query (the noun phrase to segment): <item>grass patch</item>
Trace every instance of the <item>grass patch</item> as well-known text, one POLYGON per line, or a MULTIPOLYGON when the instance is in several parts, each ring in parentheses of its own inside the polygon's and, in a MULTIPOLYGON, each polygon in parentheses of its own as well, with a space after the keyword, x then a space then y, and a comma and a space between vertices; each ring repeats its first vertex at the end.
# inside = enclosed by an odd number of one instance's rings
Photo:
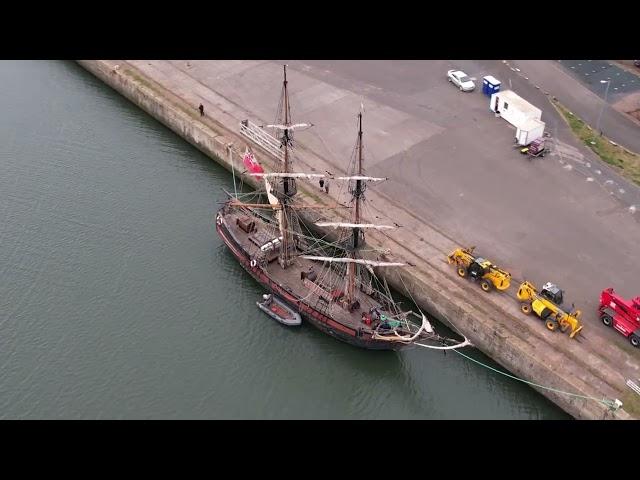
POLYGON ((612 166, 623 176, 640 186, 640 155, 628 151, 620 146, 611 144, 608 138, 600 135, 581 119, 571 112, 558 102, 554 101, 552 103, 561 114, 576 135, 595 153, 606 163, 612 166))
POLYGON ((636 418, 636 419, 640 419, 640 396, 636 393, 630 390, 625 393, 621 399, 623 403, 623 409, 632 416, 636 418))

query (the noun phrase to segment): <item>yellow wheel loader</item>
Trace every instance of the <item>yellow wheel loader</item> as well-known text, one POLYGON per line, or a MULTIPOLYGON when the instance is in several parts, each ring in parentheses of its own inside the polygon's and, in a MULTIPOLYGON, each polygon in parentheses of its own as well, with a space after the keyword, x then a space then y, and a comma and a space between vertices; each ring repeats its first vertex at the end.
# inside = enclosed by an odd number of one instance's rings
POLYGON ((475 247, 469 248, 459 248, 455 250, 447 256, 448 263, 456 265, 458 275, 462 277, 466 277, 473 280, 478 280, 483 291, 488 292, 493 288, 503 291, 510 287, 511 274, 501 269, 494 265, 489 261, 481 257, 474 257, 472 253, 475 247))
MULTIPOLYGON (((579 320, 581 314, 581 310, 574 310, 570 313, 566 313, 555 303, 549 298, 553 298, 555 292, 539 294, 535 286, 528 281, 524 281, 520 286, 517 293, 517 297, 521 302, 521 311, 526 314, 533 312, 544 321, 547 329, 551 331, 555 331, 559 327, 563 333, 570 329, 570 338, 574 338, 583 328, 579 320)), ((556 287, 548 283, 545 288, 549 285, 556 287)))

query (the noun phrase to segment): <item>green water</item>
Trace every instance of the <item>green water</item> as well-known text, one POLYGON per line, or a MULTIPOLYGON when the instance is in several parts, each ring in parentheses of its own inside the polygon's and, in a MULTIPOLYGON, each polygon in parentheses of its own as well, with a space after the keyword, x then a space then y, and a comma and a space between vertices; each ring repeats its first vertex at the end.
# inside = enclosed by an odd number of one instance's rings
MULTIPOLYGON (((72 62, 52 61, 0 61, 0 246, 0 418, 115 418, 274 419, 278 418, 347 419, 553 419, 569 417, 532 389, 482 368, 452 353, 415 350, 400 353, 365 351, 346 345, 311 328, 287 329, 260 312, 254 304, 263 291, 237 264, 215 233, 214 214, 223 188, 232 189, 232 175, 72 62)), ((477 351, 469 350, 478 359, 489 361, 477 351)))

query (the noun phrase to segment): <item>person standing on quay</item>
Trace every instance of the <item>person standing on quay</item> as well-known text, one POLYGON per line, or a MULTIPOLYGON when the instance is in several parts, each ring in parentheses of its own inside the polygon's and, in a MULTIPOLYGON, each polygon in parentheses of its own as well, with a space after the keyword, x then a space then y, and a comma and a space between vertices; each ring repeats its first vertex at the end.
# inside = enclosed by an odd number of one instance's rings
POLYGON ((203 116, 204 116, 204 107, 201 103, 199 106, 200 115, 203 116))

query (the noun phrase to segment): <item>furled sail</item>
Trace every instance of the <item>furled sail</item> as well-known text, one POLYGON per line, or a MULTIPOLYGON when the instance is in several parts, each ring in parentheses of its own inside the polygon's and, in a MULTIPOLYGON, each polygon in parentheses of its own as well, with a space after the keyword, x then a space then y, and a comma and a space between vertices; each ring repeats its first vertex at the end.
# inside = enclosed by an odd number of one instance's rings
POLYGON ((254 176, 266 178, 273 178, 271 177, 278 178, 284 177, 291 178, 314 178, 323 177, 326 175, 320 174, 301 173, 277 172, 270 173, 253 173, 250 175, 254 176))
POLYGON ((347 228, 363 228, 384 229, 393 229, 397 227, 393 226, 384 225, 366 224, 346 223, 338 222, 318 222, 314 225, 321 227, 331 227, 338 228, 342 227, 347 228))
POLYGON ((433 329, 431 325, 424 314, 422 314, 422 323, 420 327, 417 332, 413 335, 399 335, 394 330, 393 336, 387 335, 382 335, 375 331, 373 335, 375 339, 376 338, 382 339, 390 341, 397 341, 409 343, 420 337, 422 331, 426 330, 431 333, 433 333, 433 329))
POLYGON ((264 178, 265 186, 269 202, 274 209, 278 209, 275 214, 278 222, 281 236, 285 235, 284 234, 282 222, 282 218, 283 212, 279 207, 279 202, 277 197, 270 192, 272 192, 272 188, 267 178, 264 178))
POLYGON ((397 266, 407 266, 407 264, 398 262, 386 262, 376 261, 361 259, 356 259, 345 257, 331 257, 313 256, 309 256, 303 255, 302 258, 311 260, 332 262, 345 263, 354 263, 376 267, 397 266))
POLYGON ((314 125, 313 124, 303 123, 297 123, 299 124, 286 125, 274 124, 266 125, 267 128, 274 128, 282 130, 294 130, 300 128, 310 127, 314 125))
POLYGON ((379 177, 357 176, 344 176, 342 177, 337 177, 336 180, 352 180, 373 181, 384 181, 389 179, 385 177, 379 177))

